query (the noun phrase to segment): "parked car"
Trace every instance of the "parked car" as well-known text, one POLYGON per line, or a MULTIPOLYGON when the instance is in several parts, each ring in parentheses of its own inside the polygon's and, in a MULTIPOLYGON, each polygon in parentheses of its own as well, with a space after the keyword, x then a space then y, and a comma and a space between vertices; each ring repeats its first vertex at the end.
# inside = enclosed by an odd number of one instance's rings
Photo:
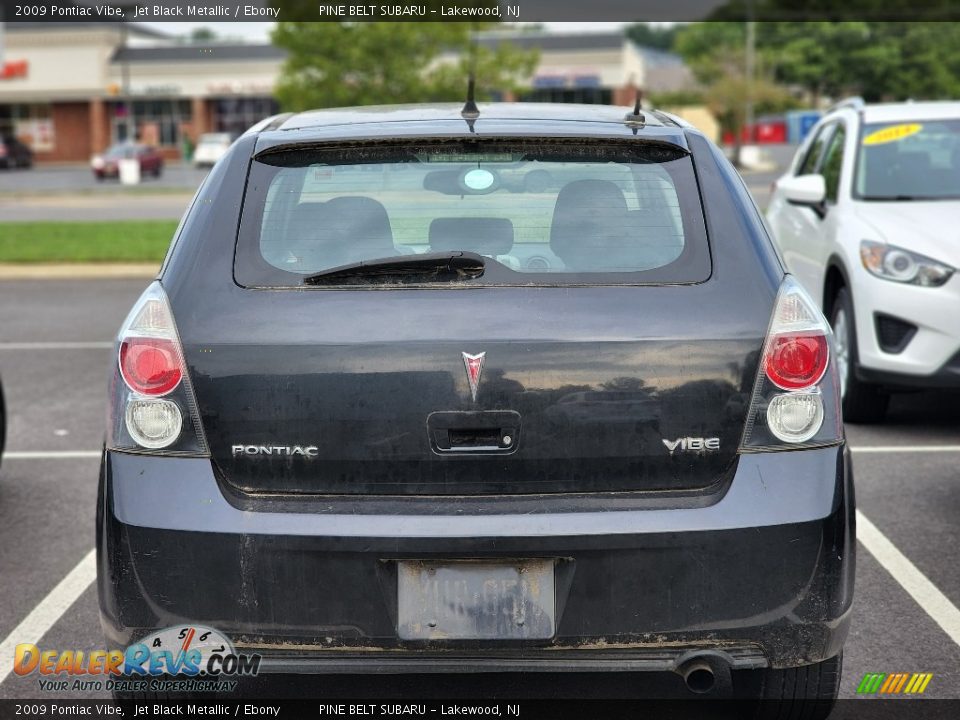
POLYGON ((0 461, 2 461, 2 457, 5 446, 6 434, 6 412, 2 381, 0 379, 0 461))
POLYGON ((854 505, 829 326, 809 295, 783 267, 737 172, 702 133, 669 114, 595 106, 489 104, 476 115, 453 106, 322 111, 272 117, 241 136, 203 182, 159 275, 133 307, 117 336, 98 508, 99 599, 108 647, 122 647, 172 624, 215 626, 241 651, 261 654, 260 673, 505 672, 553 668, 590 672, 675 670, 694 693, 738 693, 765 698, 805 717, 824 718, 837 692, 853 593, 854 505), (564 185, 550 194, 497 187, 496 172, 532 161, 563 164, 564 185), (515 245, 546 248, 559 264, 532 269, 511 261, 515 245))
POLYGON ((140 172, 141 176, 151 175, 155 177, 160 177, 163 171, 164 161, 162 156, 156 148, 148 145, 136 143, 120 143, 112 146, 103 154, 94 156, 91 162, 93 172, 97 180, 119 176, 119 161, 123 159, 135 159, 139 161, 140 172))
POLYGON ((788 170, 775 184, 766 216, 786 264, 830 318, 836 337, 844 417, 852 422, 877 422, 884 418, 891 393, 907 388, 960 388, 960 314, 944 310, 960 305, 960 280, 954 273, 960 262, 960 248, 954 228, 960 213, 960 102, 909 103, 868 105, 856 98, 834 107, 815 127, 788 170))
POLYGON ((25 144, 12 135, 5 135, 0 138, 0 167, 8 169, 15 168, 30 168, 33 163, 33 154, 31 149, 25 144))
POLYGON ((196 167, 212 167, 227 151, 232 143, 232 139, 230 133, 209 133, 201 135, 194 151, 193 160, 196 167))

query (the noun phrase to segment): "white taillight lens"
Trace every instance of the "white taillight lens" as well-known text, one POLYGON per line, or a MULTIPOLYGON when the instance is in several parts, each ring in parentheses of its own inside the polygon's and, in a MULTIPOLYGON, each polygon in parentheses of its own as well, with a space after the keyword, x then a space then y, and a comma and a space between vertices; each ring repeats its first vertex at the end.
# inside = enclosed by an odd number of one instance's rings
POLYGON ((176 441, 181 432, 183 419, 179 407, 171 400, 151 399, 131 399, 127 404, 125 415, 126 428, 135 441, 143 447, 153 449, 168 447, 176 441))
POLYGON ((839 383, 836 370, 830 361, 832 333, 828 323, 813 301, 794 278, 787 276, 781 286, 763 347, 757 376, 740 451, 776 450, 787 446, 814 446, 832 444, 842 439, 842 425, 839 401, 839 383))
POLYGON ((111 390, 108 448, 116 450, 143 452, 174 452, 178 454, 209 455, 180 340, 166 295, 158 282, 154 282, 146 290, 131 311, 118 334, 116 363, 111 390))
POLYGON ((797 443, 808 441, 818 432, 823 423, 824 411, 821 393, 797 392, 776 395, 769 403, 766 415, 768 427, 773 435, 784 442, 797 443))

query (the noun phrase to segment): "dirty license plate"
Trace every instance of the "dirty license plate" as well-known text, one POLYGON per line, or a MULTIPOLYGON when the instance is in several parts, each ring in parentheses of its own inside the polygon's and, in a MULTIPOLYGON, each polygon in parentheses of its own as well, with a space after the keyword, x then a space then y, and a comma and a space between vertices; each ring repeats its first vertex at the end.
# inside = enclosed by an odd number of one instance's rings
POLYGON ((510 562, 432 561, 399 561, 398 566, 398 633, 402 640, 456 639, 547 639, 553 637, 555 630, 555 599, 554 560, 521 560, 510 562))

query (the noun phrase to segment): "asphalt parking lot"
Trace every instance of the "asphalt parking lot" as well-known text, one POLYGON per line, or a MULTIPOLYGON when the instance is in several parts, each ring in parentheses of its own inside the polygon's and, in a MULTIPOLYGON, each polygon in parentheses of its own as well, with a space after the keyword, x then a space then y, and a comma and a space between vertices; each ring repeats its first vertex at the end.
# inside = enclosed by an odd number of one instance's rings
MULTIPOLYGON (((10 417, 7 451, 0 472, 0 639, 0 676, 9 670, 13 643, 33 640, 48 648, 93 650, 101 646, 90 551, 93 547, 98 448, 102 440, 110 339, 147 280, 47 281, 0 281, 0 364, 10 417), (66 577, 68 581, 49 603, 43 601, 66 577)), ((865 672, 933 672, 926 696, 960 698, 960 619, 956 607, 960 600, 960 484, 958 478, 960 404, 953 397, 919 394, 895 399, 888 423, 879 427, 847 427, 848 437, 854 449, 857 499, 862 516, 860 530, 876 557, 861 544, 858 558, 855 619, 846 651, 843 694, 850 697, 865 672)), ((0 698, 41 697, 35 677, 21 678, 11 674, 0 685, 0 698)))
MULTIPOLYGON (((11 673, 13 645, 31 640, 46 648, 92 650, 104 647, 98 623, 92 556, 98 458, 103 432, 107 377, 111 356, 111 338, 148 279, 47 280, 0 280, 0 372, 6 393, 9 418, 7 449, 0 474, 0 698, 43 697, 35 677, 21 678, 11 673)), ((852 697, 865 672, 933 672, 925 698, 960 698, 960 514, 960 478, 956 469, 960 454, 960 396, 921 393, 896 397, 884 426, 848 426, 847 435, 854 452, 860 537, 853 628, 845 653, 842 697, 852 697)), ((772 174, 747 178, 761 205, 772 174)), ((571 692, 571 686, 557 684, 557 694, 571 692)), ((75 697, 96 697, 105 693, 77 693, 75 697)))

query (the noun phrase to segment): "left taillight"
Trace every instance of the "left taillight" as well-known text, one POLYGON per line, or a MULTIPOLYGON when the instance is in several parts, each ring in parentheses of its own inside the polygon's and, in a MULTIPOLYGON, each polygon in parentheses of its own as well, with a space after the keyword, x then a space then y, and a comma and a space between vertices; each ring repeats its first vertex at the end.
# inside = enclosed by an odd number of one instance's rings
POLYGON ((112 450, 204 456, 208 456, 208 450, 173 315, 162 287, 157 281, 150 285, 137 302, 121 328, 117 338, 116 363, 111 373, 108 431, 108 447, 112 450))
POLYGON ((740 451, 760 451, 828 445, 838 443, 843 436, 839 396, 839 380, 835 365, 831 360, 832 333, 828 323, 813 301, 792 276, 786 276, 780 289, 764 344, 740 451))

